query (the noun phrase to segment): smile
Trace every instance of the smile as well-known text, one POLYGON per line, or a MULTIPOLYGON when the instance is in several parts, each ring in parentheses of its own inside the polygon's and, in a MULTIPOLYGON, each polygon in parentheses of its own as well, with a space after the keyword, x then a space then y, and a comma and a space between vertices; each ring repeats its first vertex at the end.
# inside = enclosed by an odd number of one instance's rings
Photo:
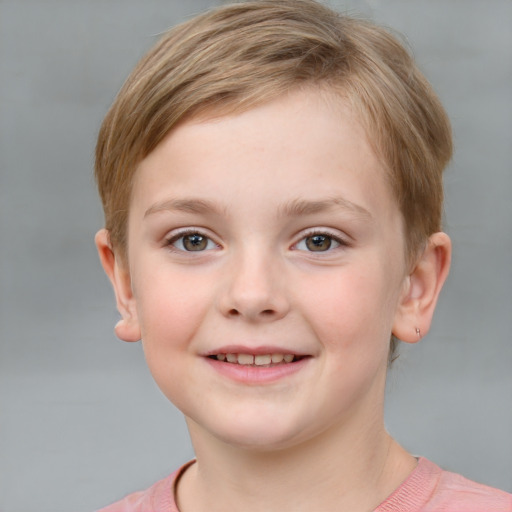
POLYGON ((232 353, 221 353, 219 354, 208 356, 212 359, 215 359, 219 361, 246 366, 251 366, 270 367, 285 364, 296 362, 304 357, 291 354, 283 354, 279 353, 267 354, 258 354, 258 355, 239 353, 240 354, 232 353))
POLYGON ((239 346, 226 346, 208 354, 204 359, 213 370, 224 377, 241 384, 252 386, 270 385, 283 379, 289 378, 307 368, 313 356, 309 354, 302 354, 292 353, 277 347, 259 347, 255 349, 239 346))

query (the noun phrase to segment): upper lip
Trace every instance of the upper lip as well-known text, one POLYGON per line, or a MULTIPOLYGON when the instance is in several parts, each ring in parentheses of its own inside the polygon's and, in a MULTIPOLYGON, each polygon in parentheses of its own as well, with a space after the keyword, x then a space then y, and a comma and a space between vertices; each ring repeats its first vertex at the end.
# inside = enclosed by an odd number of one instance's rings
POLYGON ((256 355, 279 354, 292 354, 296 356, 306 356, 311 355, 300 350, 285 348, 281 346, 261 345, 256 346, 234 345, 226 345, 209 351, 204 354, 206 357, 210 356, 214 356, 218 354, 249 354, 256 355))

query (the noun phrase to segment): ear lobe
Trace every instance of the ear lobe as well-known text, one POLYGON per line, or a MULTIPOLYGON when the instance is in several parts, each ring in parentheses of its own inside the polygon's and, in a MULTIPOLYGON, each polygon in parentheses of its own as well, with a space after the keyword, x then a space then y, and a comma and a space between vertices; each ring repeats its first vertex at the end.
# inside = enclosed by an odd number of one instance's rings
POLYGON ((393 326, 393 334, 399 339, 405 342, 414 343, 418 341, 429 331, 436 304, 441 290, 449 271, 451 256, 451 241, 445 233, 440 232, 434 234, 430 237, 426 248, 419 258, 404 284, 404 290, 397 309, 393 326))
POLYGON ((141 336, 140 328, 137 315, 136 302, 132 292, 131 281, 129 271, 126 264, 115 253, 110 242, 109 232, 105 229, 101 229, 95 236, 95 241, 102 266, 110 281, 114 290, 118 310, 121 315, 121 320, 116 324, 115 329, 116 336, 121 340, 131 342, 140 340, 141 336))

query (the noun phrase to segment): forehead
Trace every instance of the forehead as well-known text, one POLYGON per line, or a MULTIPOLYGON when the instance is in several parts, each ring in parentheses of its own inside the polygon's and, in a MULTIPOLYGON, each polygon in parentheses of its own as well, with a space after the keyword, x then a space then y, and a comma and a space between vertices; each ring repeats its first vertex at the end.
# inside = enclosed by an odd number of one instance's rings
POLYGON ((346 101, 335 95, 308 89, 295 91, 264 104, 243 112, 224 116, 214 115, 188 120, 176 128, 140 164, 135 177, 132 207, 144 201, 146 209, 179 195, 192 196, 197 191, 213 201, 220 197, 226 198, 225 189, 228 183, 232 194, 247 190, 269 192, 268 201, 283 202, 297 201, 306 197, 312 201, 338 195, 333 188, 333 174, 343 178, 338 188, 343 189, 347 200, 355 203, 389 203, 392 199, 382 162, 369 143, 366 132, 346 101))

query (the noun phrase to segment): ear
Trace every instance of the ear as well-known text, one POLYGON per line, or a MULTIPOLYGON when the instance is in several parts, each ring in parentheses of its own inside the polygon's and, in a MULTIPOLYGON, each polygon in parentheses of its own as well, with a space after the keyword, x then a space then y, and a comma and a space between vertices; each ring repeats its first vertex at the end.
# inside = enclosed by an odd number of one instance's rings
POLYGON ((132 342, 140 340, 141 336, 140 328, 138 320, 135 299, 133 295, 129 270, 126 264, 120 256, 116 256, 111 244, 108 230, 102 229, 95 235, 95 241, 102 266, 111 282, 115 293, 117 308, 121 316, 121 320, 115 325, 115 332, 118 338, 124 341, 132 342))
POLYGON ((432 235, 429 239, 427 246, 417 261, 414 268, 405 281, 403 290, 395 316, 392 333, 399 339, 409 343, 415 343, 428 333, 439 294, 449 272, 451 256, 451 240, 445 233, 440 232, 432 235))

